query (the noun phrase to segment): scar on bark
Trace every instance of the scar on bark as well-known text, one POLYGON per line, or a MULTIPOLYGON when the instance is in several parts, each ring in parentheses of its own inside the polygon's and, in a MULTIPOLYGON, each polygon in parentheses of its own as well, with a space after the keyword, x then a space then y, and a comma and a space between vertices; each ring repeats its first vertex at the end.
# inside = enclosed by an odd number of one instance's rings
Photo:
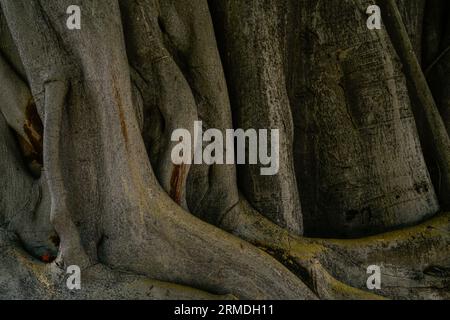
POLYGON ((114 77, 112 83, 114 95, 114 99, 117 105, 119 110, 119 114, 121 130, 123 136, 125 140, 125 146, 128 150, 129 137, 128 139, 128 133, 124 111, 122 105, 122 100, 119 92, 116 85, 116 80, 114 77))
POLYGON ((25 117, 25 122, 23 126, 24 131, 28 140, 24 139, 21 135, 17 134, 18 141, 23 154, 32 172, 35 176, 39 176, 43 165, 43 125, 41 120, 37 112, 36 106, 33 99, 28 104, 26 108, 25 117))
POLYGON ((184 165, 178 165, 176 166, 175 166, 171 176, 170 185, 170 196, 177 204, 181 204, 182 196, 182 192, 183 184, 186 173, 186 166, 184 165))

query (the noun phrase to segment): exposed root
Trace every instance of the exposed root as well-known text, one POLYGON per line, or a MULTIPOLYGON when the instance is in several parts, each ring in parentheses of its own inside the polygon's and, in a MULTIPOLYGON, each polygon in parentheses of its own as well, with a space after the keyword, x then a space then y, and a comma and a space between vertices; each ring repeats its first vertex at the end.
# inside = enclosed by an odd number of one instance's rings
POLYGON ((22 158, 13 133, 8 126, 1 113, 0 116, 0 164, 0 176, 2 177, 0 185, 0 224, 7 230, 15 233, 18 237, 27 251, 35 257, 47 256, 56 256, 57 246, 49 239, 55 235, 54 231, 50 223, 49 213, 50 209, 50 202, 46 179, 42 177, 38 180, 34 180, 29 174, 23 163, 22 158))
POLYGON ((63 269, 59 269, 56 265, 45 264, 33 258, 21 249, 17 239, 11 234, 0 229, 0 282, 0 299, 17 299, 34 300, 53 299, 57 300, 86 299, 121 299, 144 300, 187 300, 191 299, 200 300, 211 300, 234 299, 234 296, 219 296, 195 289, 174 284, 151 280, 143 276, 111 269, 100 264, 95 265, 81 272, 81 290, 69 290, 66 283, 68 276, 63 269))
POLYGON ((315 291, 321 299, 334 300, 382 300, 382 297, 373 293, 367 292, 348 285, 338 280, 334 277, 324 268, 320 262, 316 261, 312 266, 310 270, 308 270, 312 280, 314 293, 315 291))

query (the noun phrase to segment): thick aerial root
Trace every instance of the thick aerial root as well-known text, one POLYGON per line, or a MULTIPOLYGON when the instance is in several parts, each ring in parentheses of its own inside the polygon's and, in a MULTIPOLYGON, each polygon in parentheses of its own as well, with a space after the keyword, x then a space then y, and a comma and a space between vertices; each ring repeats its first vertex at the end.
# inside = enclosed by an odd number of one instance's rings
MULTIPOLYGON (((195 99, 195 104, 198 115, 197 121, 201 121, 205 129, 215 129, 220 131, 225 138, 227 129, 233 129, 232 117, 227 85, 220 55, 218 49, 213 25, 209 10, 209 3, 205 0, 163 0, 159 2, 161 11, 160 16, 161 27, 164 32, 165 44, 174 57, 178 57, 178 61, 195 99)), ((234 165, 217 164, 207 165, 207 164, 191 166, 187 183, 187 200, 190 211, 204 221, 214 224, 238 202, 238 195, 236 181, 236 169, 234 165)), ((224 154, 227 152, 224 145, 224 154)))
MULTIPOLYGON (((275 1, 268 6, 260 1, 235 2, 237 1, 211 1, 211 6, 215 12, 217 34, 223 47, 222 53, 228 80, 232 79, 228 84, 230 92, 235 128, 252 129, 277 129, 279 133, 279 141, 270 143, 272 173, 263 176, 263 171, 270 172, 265 165, 246 164, 238 167, 240 189, 255 209, 270 220, 298 235, 303 234, 303 221, 294 166, 293 144, 294 126, 287 89, 288 80, 284 70, 283 32, 280 26, 286 13, 282 7, 287 4, 275 1)), ((259 141, 260 148, 268 141, 259 141)))
POLYGON ((50 219, 60 237, 60 247, 59 258, 68 264, 76 261, 78 265, 84 267, 90 264, 89 260, 82 247, 77 229, 70 216, 67 201, 67 195, 65 187, 60 156, 62 117, 66 102, 66 96, 68 93, 68 84, 61 81, 48 82, 45 86, 45 121, 44 144, 44 164, 51 200, 51 208, 50 219))
MULTIPOLYGON (((151 118, 144 127, 143 137, 146 141, 152 163, 161 186, 172 196, 173 200, 187 210, 186 195, 186 182, 189 172, 190 164, 173 164, 171 157, 172 150, 180 141, 171 141, 171 135, 177 129, 185 129, 189 131, 192 138, 194 123, 198 118, 194 97, 182 72, 168 51, 163 44, 163 35, 158 23, 157 10, 149 1, 121 1, 121 5, 124 27, 127 33, 127 48, 130 61, 139 78, 139 88, 143 95, 144 111, 147 117, 151 118), (156 115, 162 118, 158 119, 156 115)), ((186 157, 192 160, 192 151, 186 157)))

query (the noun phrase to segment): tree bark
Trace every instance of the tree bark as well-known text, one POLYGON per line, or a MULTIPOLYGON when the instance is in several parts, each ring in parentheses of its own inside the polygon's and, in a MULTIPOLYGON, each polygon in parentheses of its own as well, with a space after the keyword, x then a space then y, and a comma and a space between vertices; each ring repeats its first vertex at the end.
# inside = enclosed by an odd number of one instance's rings
MULTIPOLYGON (((446 204, 447 143, 445 102, 438 85, 432 86, 441 110, 439 114, 419 62, 439 51, 426 41, 421 45, 422 17, 428 14, 424 1, 388 3, 389 21, 401 29, 400 35, 387 24, 382 30, 367 30, 365 11, 370 1, 293 1, 119 0, 0 0, 0 248, 0 297, 11 299, 166 299, 311 299, 448 298, 449 214, 436 215, 446 204), (271 176, 260 175, 262 165, 207 164, 175 165, 170 156, 176 143, 170 138, 175 129, 186 129, 193 135, 196 121, 225 135, 227 129, 277 129, 280 133, 278 174, 271 176), (372 264, 382 264, 386 286, 375 294, 366 288, 366 267, 372 264), (65 270, 70 264, 82 267, 84 289, 74 294, 65 287, 65 270), (64 15, 69 4, 82 7, 82 30, 68 30, 64 15), (443 187, 430 178, 430 160, 436 159, 442 171, 443 187), (435 146, 430 157, 421 147, 428 142, 435 146), (408 87, 408 82, 419 93, 417 102, 408 87), (418 134, 423 122, 429 130, 418 134)), ((444 77, 445 64, 439 59, 430 64, 432 77, 444 77)))

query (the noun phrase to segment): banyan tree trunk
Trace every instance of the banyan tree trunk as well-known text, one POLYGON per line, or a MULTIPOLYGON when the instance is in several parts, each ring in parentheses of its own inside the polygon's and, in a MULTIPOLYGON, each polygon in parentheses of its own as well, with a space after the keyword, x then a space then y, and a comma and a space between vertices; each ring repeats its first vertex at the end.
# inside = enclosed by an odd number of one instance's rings
MULTIPOLYGON (((306 299, 449 298, 448 281, 450 266, 448 199, 448 113, 448 29, 442 28, 445 2, 415 1, 379 1, 385 21, 381 30, 367 30, 365 12, 371 1, 244 0, 0 0, 0 298, 74 298, 201 299, 306 299), (175 164, 171 153, 178 143, 171 138, 174 131, 185 128, 193 139, 201 122, 203 132, 212 129, 225 138, 228 129, 279 130, 279 142, 270 141, 266 151, 277 158, 275 175, 261 175, 267 164, 197 163, 175 164), (83 289, 74 294, 64 286, 65 269, 72 264, 82 267, 83 289), (368 265, 383 265, 383 288, 373 293, 366 286, 368 265), (81 30, 69 30, 66 25, 66 9, 73 4, 81 7, 81 30)), ((194 147, 186 156, 195 159, 194 147)))

